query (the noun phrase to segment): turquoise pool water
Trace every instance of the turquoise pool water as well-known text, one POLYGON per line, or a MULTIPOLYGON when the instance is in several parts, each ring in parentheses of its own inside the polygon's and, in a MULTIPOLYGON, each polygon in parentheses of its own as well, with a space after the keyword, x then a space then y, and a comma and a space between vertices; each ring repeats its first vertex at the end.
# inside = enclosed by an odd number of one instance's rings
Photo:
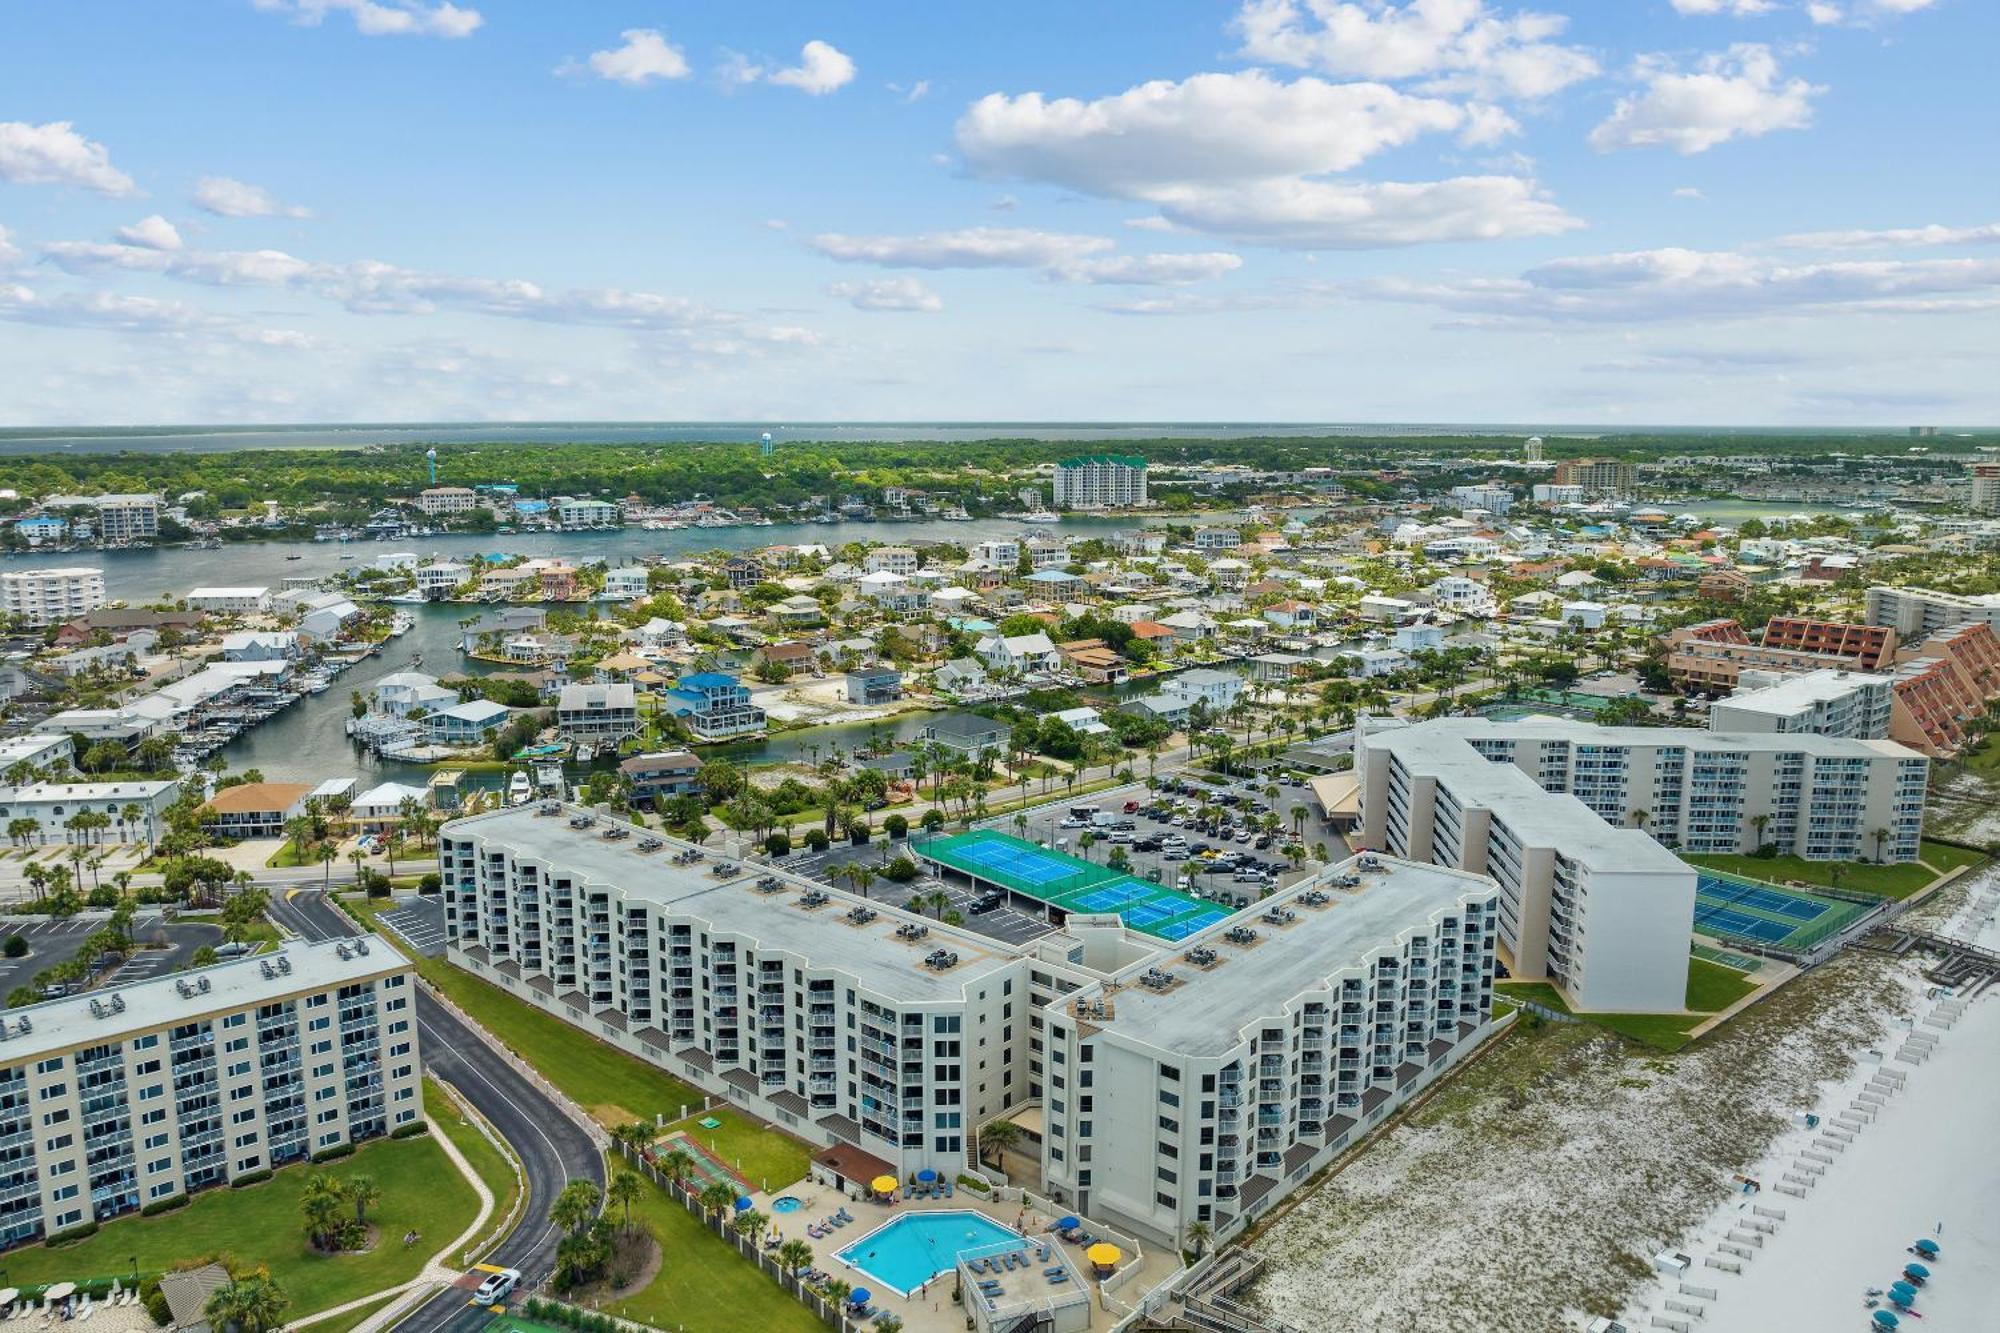
POLYGON ((775 1198, 771 1204, 771 1212, 779 1214, 786 1214, 798 1211, 802 1205, 801 1201, 794 1196, 787 1195, 775 1198))
POLYGON ((952 1270, 961 1251, 1021 1238, 1016 1232, 976 1212, 961 1210, 910 1212, 884 1223, 838 1252, 837 1259, 896 1293, 907 1295, 932 1278, 952 1270))

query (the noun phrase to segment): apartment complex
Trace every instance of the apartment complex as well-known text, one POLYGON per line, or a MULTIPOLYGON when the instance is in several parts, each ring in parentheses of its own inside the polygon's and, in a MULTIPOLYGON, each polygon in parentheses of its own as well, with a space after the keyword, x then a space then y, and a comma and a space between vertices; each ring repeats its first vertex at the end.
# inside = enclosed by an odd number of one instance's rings
POLYGON ((451 823, 439 835, 450 960, 679 1078, 901 1179, 928 1167, 950 1176, 968 1167, 977 1126, 1034 1102, 1045 1107, 1044 1174, 1050 1197, 1154 1239, 1178 1243, 1195 1220, 1225 1239, 1457 1059, 1488 1030, 1494 888, 1475 876, 1369 858, 1337 868, 1171 945, 1126 930, 1116 916, 1072 916, 1063 930, 1011 944, 783 873, 684 858, 685 844, 553 803, 494 811, 451 823), (1177 1083, 1186 1099, 1170 1105, 1158 1093, 1177 1083), (1118 1077, 1092 1087, 1094 1061, 1118 1077), (1282 1058, 1284 1078, 1262 1071, 1282 1058))
MULTIPOLYGON (((1491 876, 1499 887, 1497 920, 1502 959, 1516 977, 1549 980, 1585 1010, 1674 1013, 1684 1008, 1688 943, 1693 921, 1695 874, 1637 827, 1614 826, 1555 779, 1552 770, 1519 769, 1504 751, 1511 741, 1483 745, 1478 730, 1434 722, 1401 727, 1369 722, 1356 749, 1361 843, 1399 856, 1491 876)), ((1585 755, 1578 775, 1589 789, 1605 776, 1595 755, 1585 755)))
POLYGON ((1752 643, 1741 624, 1732 619, 1719 619, 1676 629, 1667 635, 1666 669, 1680 686, 1716 692, 1736 689, 1743 671, 1808 672, 1832 667, 1867 672, 1883 671, 1894 663, 1899 639, 1896 631, 1880 626, 1858 626, 1793 617, 1774 617, 1767 625, 1760 643, 1752 643))
POLYGON ((1558 462, 1554 477, 1554 485, 1566 487, 1579 487, 1587 496, 1622 496, 1631 494, 1636 485, 1636 467, 1632 463, 1613 460, 1571 459, 1558 462))
POLYGON ((438 516, 470 513, 478 504, 478 495, 468 487, 429 487, 419 494, 416 503, 419 510, 430 516, 438 516))
POLYGON ((1490 1019, 1498 906, 1494 885, 1479 876, 1367 857, 1350 864, 1357 891, 1336 896, 1316 886, 1285 892, 1171 957, 1134 963, 1046 1010, 1051 1067, 1045 1097, 1044 1175, 1049 1197, 1145 1235, 1182 1238, 1198 1222, 1224 1241, 1361 1138, 1475 1045, 1490 1019))
POLYGON ((95 500, 100 540, 108 545, 153 540, 159 536, 160 502, 153 494, 105 494, 95 500))
POLYGON ((38 782, 20 786, 0 786, 0 825, 9 825, 17 820, 32 821, 38 829, 21 837, 29 846, 70 843, 111 844, 149 841, 180 790, 179 779, 143 780, 98 782, 38 782), (85 815, 102 816, 106 822, 94 829, 70 828, 70 820, 85 815))
POLYGON ((1055 466, 1053 493, 1055 507, 1069 509, 1100 509, 1142 507, 1148 503, 1146 484, 1147 461, 1140 456, 1093 455, 1063 460, 1055 466))
POLYGON ((1989 514, 2000 514, 2000 463, 1988 462, 1975 462, 1967 465, 1969 491, 1968 496, 1969 507, 1976 513, 1989 514))
POLYGON ((0 615, 22 617, 29 625, 37 627, 63 623, 82 616, 106 603, 103 571, 99 567, 35 567, 0 573, 0 615))
POLYGON ((0 1171, 0 1245, 18 1244, 133 1211, 157 1201, 271 1168, 414 1122, 422 1115, 417 1031, 410 966, 394 948, 371 937, 320 944, 293 943, 275 953, 7 1011, 0 1025, 0 1140, 9 1146, 0 1171))
POLYGON ((1865 618, 1869 624, 1892 628, 1905 640, 1927 637, 1940 631, 1963 623, 1982 623, 2000 631, 2000 593, 1970 596, 1917 588, 1897 588, 1878 585, 1870 587, 1866 595, 1865 618))
POLYGON ((1889 676, 1823 669, 1799 675, 1746 671, 1740 679, 1747 688, 1710 706, 1709 729, 1717 732, 1776 735, 1805 734, 1875 740, 1889 735, 1895 684, 1889 676))
POLYGON ((1450 495, 1454 502, 1462 508, 1483 510, 1496 516, 1506 516, 1516 500, 1511 491, 1495 483, 1458 485, 1450 490, 1450 495))

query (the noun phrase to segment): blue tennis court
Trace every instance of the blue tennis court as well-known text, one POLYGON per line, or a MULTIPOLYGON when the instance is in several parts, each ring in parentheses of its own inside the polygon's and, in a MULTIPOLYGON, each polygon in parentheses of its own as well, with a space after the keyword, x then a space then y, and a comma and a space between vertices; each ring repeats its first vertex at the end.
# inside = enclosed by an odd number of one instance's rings
POLYGON ((958 848, 958 857, 977 866, 1009 876, 1025 884, 1039 886, 1074 877, 1078 870, 1066 860, 1029 847, 1020 847, 993 841, 985 841, 958 848))
POLYGON ((990 829, 978 829, 949 838, 923 840, 912 847, 918 856, 1071 913, 1117 915, 1127 927, 1170 941, 1179 941, 1228 917, 1231 911, 1167 887, 1133 877, 1128 872, 1041 847, 990 829))
POLYGON ((1733 874, 1702 869, 1698 874, 1694 926, 1697 932, 1716 937, 1739 939, 1803 949, 1839 931, 1868 910, 1866 906, 1746 879, 1733 874))
POLYGON ((1149 893, 1130 881, 1091 889, 1074 896, 1070 901, 1075 909, 1087 912, 1110 912, 1149 897, 1149 893))
POLYGON ((1694 915, 1694 927, 1700 933, 1753 939, 1768 943, 1777 943, 1787 938, 1795 928, 1787 924, 1749 915, 1726 906, 1697 906, 1694 915))

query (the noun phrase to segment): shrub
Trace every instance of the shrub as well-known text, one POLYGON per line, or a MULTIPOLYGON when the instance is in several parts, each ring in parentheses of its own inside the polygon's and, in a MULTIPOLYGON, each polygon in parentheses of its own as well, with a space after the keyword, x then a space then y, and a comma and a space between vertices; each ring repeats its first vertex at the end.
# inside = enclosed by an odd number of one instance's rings
POLYGON ((316 1164, 337 1160, 352 1155, 356 1149, 352 1142, 338 1144, 313 1154, 310 1160, 316 1164))
POLYGON ((427 1133, 430 1127, 426 1121, 418 1120, 396 1127, 389 1136, 393 1139, 406 1139, 427 1133))
POLYGON ((989 1189, 987 1182, 960 1172, 956 1179, 956 1184, 977 1194, 986 1194, 989 1189))
POLYGON ((144 1205, 140 1211, 142 1216, 153 1216, 187 1206, 190 1201, 190 1196, 184 1192, 170 1197, 150 1202, 144 1205))
POLYGON ((764 849, 769 856, 776 857, 781 857, 789 855, 792 849, 792 844, 789 834, 782 832, 773 832, 764 840, 764 849))
POLYGON ((84 1239, 96 1233, 99 1225, 92 1221, 56 1233, 48 1237, 46 1244, 51 1248, 59 1247, 64 1244, 84 1239))
POLYGON ((869 842, 872 830, 865 824, 855 824, 849 835, 851 843, 856 846, 865 845, 869 842))
POLYGON ((421 895, 434 895, 441 892, 443 881, 440 873, 433 871, 422 875, 418 881, 418 890, 421 895))
POLYGON ((919 867, 913 859, 906 855, 898 855, 880 871, 883 878, 896 883, 907 883, 916 879, 920 873, 919 867))
POLYGON ((164 1327, 172 1321, 171 1311, 157 1281, 153 1281, 144 1291, 143 1300, 147 1312, 156 1325, 164 1327))
POLYGON ((806 846, 814 852, 824 852, 830 845, 830 839, 823 829, 814 828, 807 831, 804 838, 806 846))
POLYGON ((26 955, 29 951, 29 946, 24 937, 18 934, 12 934, 6 937, 4 944, 0 944, 0 953, 9 958, 18 958, 26 955))
POLYGON ((240 1175, 229 1182, 233 1188, 240 1188, 250 1186, 272 1178, 274 1172, 268 1168, 240 1175))
POLYGON ((888 815, 884 822, 884 830, 891 839, 902 839, 907 836, 909 829, 909 821, 905 816, 899 813, 888 815))

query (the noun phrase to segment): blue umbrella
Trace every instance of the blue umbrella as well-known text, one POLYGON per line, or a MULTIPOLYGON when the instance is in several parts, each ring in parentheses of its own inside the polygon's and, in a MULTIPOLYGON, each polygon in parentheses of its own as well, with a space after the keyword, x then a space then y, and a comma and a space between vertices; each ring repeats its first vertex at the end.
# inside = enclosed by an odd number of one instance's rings
POLYGON ((739 1213, 745 1212, 751 1209, 753 1205, 753 1201, 748 1195, 740 1196, 735 1200, 734 1205, 735 1211, 739 1213))
POLYGON ((867 1288, 855 1288, 849 1292, 849 1302, 855 1306, 865 1306, 871 1298, 872 1294, 867 1288))
POLYGON ((1900 1323, 1900 1316, 1891 1311, 1883 1310, 1876 1310, 1872 1316, 1872 1321, 1877 1327, 1885 1329, 1896 1329, 1900 1323))
POLYGON ((1074 1216, 1066 1216, 1058 1221, 1057 1226, 1057 1230, 1069 1230, 1078 1227, 1080 1221, 1074 1216))
POLYGON ((919 1182, 926 1183, 935 1182, 938 1178, 938 1174, 935 1170, 928 1168, 920 1170, 917 1174, 917 1178, 919 1182))
POLYGON ((1939 1246, 1935 1240, 1924 1238, 1916 1241, 1913 1247, 1919 1252, 1927 1256, 1936 1256, 1939 1252, 1939 1246))
POLYGON ((1890 1287, 1887 1294, 1892 1302, 1898 1305, 1907 1306, 1914 1304, 1918 1293, 1914 1287, 1906 1282, 1897 1282, 1890 1287))
POLYGON ((1931 1275, 1931 1271, 1926 1265, 1916 1262, 1911 1262, 1904 1267, 1903 1272, 1904 1276, 1912 1279, 1927 1278, 1931 1275))

